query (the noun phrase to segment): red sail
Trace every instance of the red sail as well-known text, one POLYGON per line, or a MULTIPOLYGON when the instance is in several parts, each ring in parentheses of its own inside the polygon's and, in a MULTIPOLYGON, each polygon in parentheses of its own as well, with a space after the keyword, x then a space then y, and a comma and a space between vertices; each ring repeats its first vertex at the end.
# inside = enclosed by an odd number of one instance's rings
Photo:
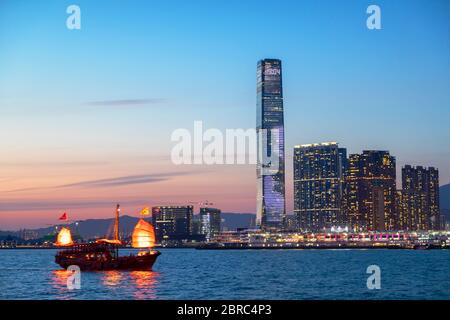
POLYGON ((56 243, 56 246, 70 246, 74 244, 72 238, 70 230, 67 228, 63 227, 58 234, 56 243))
POLYGON ((147 248, 154 247, 156 241, 155 237, 155 233, 153 225, 149 223, 142 219, 140 219, 134 229, 132 236, 132 247, 137 248, 147 248))

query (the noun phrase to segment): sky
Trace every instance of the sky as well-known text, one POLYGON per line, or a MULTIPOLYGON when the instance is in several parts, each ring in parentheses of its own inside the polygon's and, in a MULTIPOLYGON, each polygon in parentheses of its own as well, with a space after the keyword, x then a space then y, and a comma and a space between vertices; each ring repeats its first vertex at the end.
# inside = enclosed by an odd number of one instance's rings
POLYGON ((287 213, 293 210, 292 153, 294 145, 335 140, 351 154, 373 149, 388 150, 397 158, 397 175, 405 164, 439 167, 441 186, 450 182, 450 2, 445 0, 349 1, 182 0, 154 1, 42 1, 2 0, 0 5, 0 230, 37 227, 53 224, 65 210, 73 220, 113 216, 115 203, 120 201, 124 214, 137 215, 141 207, 168 204, 198 204, 207 200, 225 212, 256 212, 256 174, 254 165, 174 165, 169 154, 176 143, 170 140, 173 130, 184 128, 192 131, 196 120, 203 121, 203 128, 231 129, 256 127, 256 63, 263 58, 282 59, 285 118, 287 213), (370 30, 366 27, 367 7, 376 3, 381 9, 381 30, 370 30), (81 30, 69 30, 66 26, 67 6, 77 4, 81 10, 81 30))

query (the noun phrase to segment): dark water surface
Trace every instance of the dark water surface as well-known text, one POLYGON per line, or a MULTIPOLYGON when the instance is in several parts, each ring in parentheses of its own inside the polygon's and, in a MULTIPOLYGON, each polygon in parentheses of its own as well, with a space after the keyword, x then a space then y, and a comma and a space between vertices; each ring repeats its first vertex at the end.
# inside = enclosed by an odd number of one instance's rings
MULTIPOLYGON (((67 273, 54 263, 55 250, 0 250, 0 299, 450 299, 450 250, 415 251, 411 250, 282 250, 202 251, 191 249, 162 249, 162 253, 151 272, 130 272, 120 271, 98 272, 81 272, 81 290, 69 290, 66 285, 67 273), (368 290, 366 284, 369 275, 365 271, 369 265, 378 265, 381 269, 381 290, 368 290)), ((127 254, 131 250, 122 250, 121 254, 127 254)))

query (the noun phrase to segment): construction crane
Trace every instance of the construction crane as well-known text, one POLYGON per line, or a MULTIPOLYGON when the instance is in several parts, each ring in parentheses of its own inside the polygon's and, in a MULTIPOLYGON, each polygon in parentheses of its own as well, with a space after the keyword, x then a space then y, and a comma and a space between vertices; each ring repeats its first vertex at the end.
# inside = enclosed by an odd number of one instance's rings
POLYGON ((210 202, 207 200, 206 200, 202 202, 192 201, 187 202, 190 204, 198 205, 202 207, 207 207, 215 204, 211 202, 210 202))

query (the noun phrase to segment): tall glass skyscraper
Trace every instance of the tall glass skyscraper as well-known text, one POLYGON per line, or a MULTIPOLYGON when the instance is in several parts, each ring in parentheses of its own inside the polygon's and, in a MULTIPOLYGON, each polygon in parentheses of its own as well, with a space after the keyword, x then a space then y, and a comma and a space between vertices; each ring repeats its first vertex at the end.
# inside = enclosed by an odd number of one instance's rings
POLYGON ((281 61, 277 59, 265 59, 258 62, 257 69, 257 126, 258 148, 257 179, 257 223, 264 229, 278 229, 282 227, 285 216, 285 154, 284 131, 283 95, 282 86, 282 70, 281 61))

